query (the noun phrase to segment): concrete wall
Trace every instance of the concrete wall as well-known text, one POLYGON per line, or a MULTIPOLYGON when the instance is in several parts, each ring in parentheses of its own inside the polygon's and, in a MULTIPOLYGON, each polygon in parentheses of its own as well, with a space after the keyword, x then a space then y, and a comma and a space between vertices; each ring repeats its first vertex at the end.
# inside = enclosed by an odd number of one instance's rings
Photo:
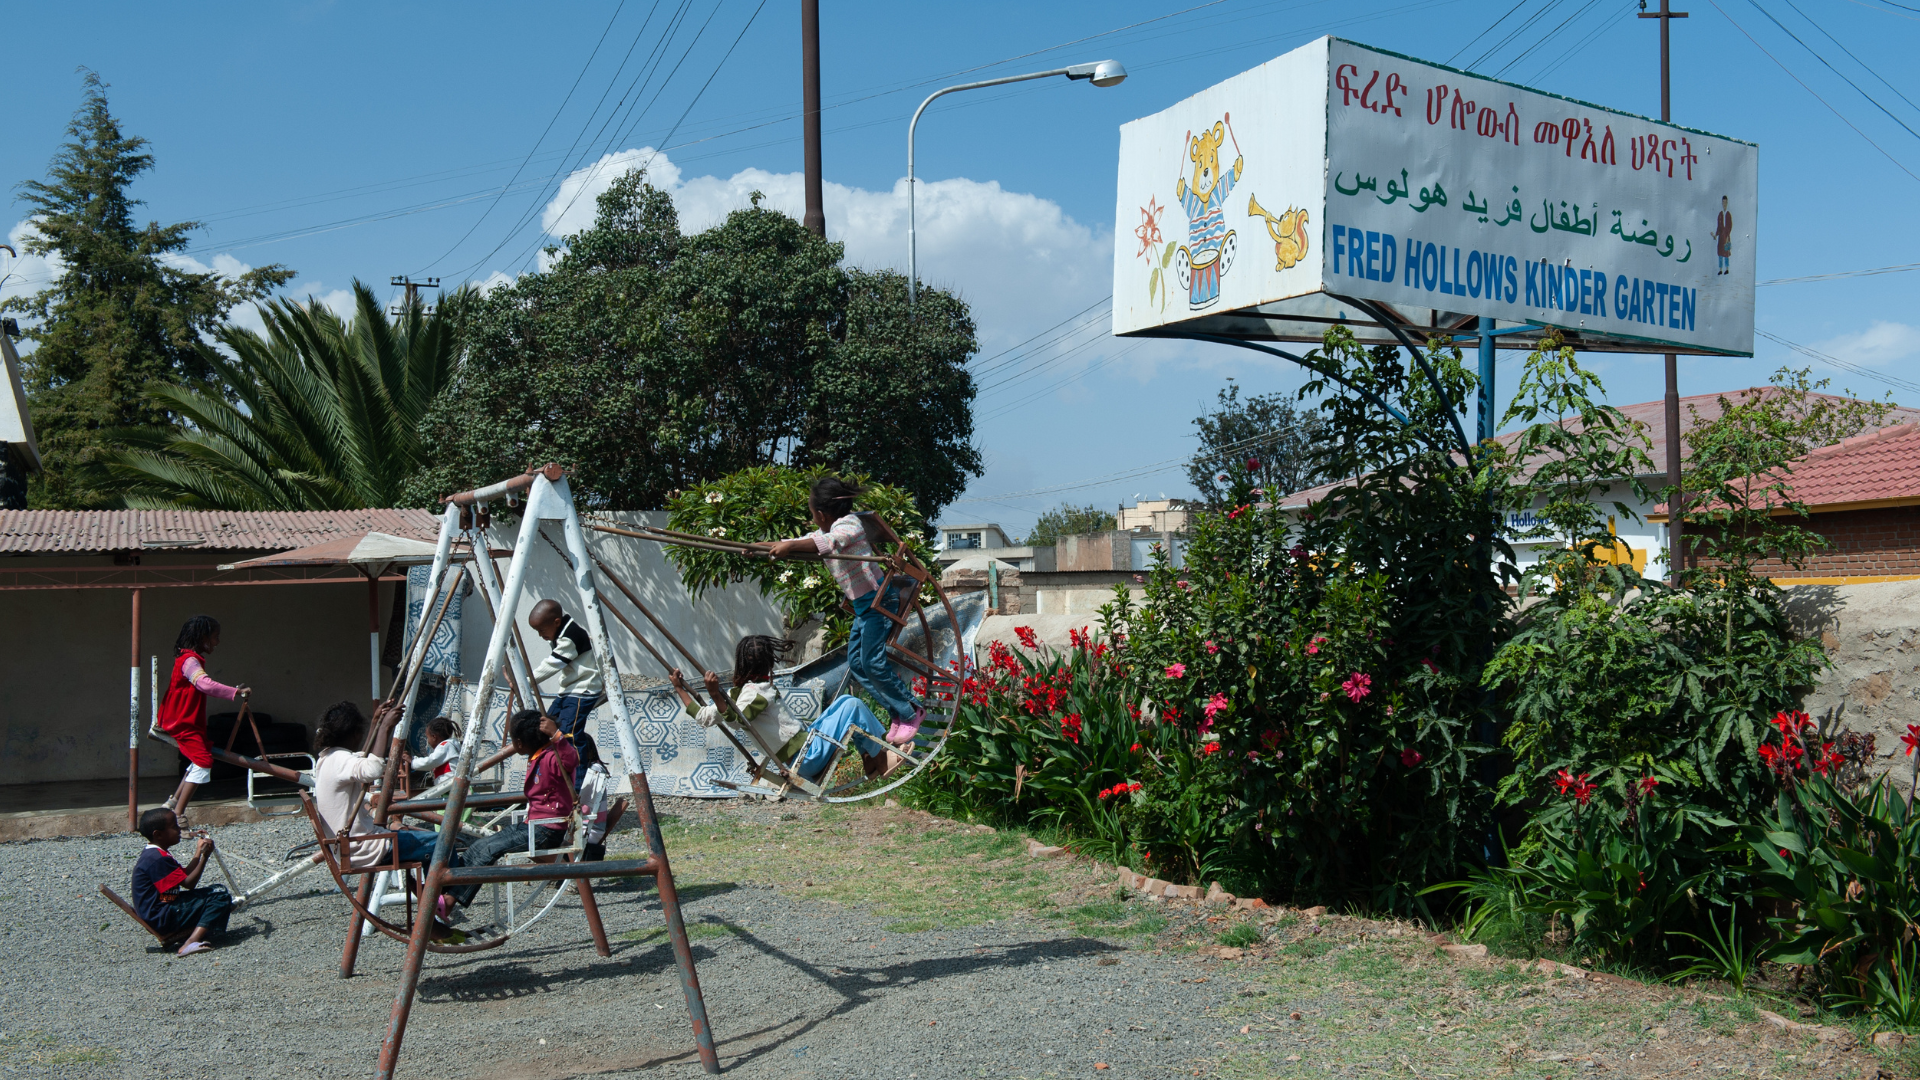
MULTIPOLYGON (((0 784, 125 777, 127 765, 130 593, 126 588, 0 591, 0 624, 9 627, 6 649, 0 649, 0 784)), ((368 705, 367 586, 357 583, 149 587, 142 592, 141 647, 143 682, 149 656, 161 657, 163 687, 174 657, 173 643, 182 623, 194 614, 210 614, 222 624, 222 645, 207 659, 210 673, 225 684, 246 683, 254 689, 254 710, 310 728, 325 707, 345 698, 368 705)), ((178 767, 174 750, 144 738, 152 701, 143 685, 140 730, 142 776, 173 775, 178 767)), ((143 566, 217 564, 260 552, 144 552, 143 566)), ((5 565, 111 565, 112 558, 67 556, 5 559, 5 565)), ((382 585, 380 610, 384 629, 394 585, 382 585)))

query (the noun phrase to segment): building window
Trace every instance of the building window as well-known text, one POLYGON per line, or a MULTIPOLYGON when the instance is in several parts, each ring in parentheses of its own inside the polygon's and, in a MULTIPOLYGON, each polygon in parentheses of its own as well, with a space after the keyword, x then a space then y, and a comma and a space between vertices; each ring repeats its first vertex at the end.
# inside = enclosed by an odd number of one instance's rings
POLYGON ((948 549, 977 549, 981 547, 982 534, 977 532, 969 533, 948 533, 948 549))

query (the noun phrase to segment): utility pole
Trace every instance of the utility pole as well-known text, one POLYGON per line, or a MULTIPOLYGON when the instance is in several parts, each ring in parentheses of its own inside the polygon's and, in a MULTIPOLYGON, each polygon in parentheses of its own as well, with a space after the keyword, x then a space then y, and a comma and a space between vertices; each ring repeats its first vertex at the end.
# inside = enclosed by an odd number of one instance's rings
POLYGON ((805 202, 804 227, 822 238, 826 236, 823 195, 821 140, 819 33, 819 0, 801 0, 801 23, 803 55, 803 95, 805 202))
MULTIPOLYGON (((405 301, 402 306, 390 309, 390 314, 400 316, 413 309, 419 301, 419 290, 423 288, 440 289, 440 281, 439 277, 430 277, 417 282, 407 276, 403 275, 390 278, 390 284, 395 287, 405 287, 405 301)), ((434 308, 428 307, 425 313, 432 314, 434 308)))
MULTIPOLYGON (((1668 508, 1669 540, 1668 583, 1678 586, 1684 561, 1683 522, 1685 506, 1681 483, 1681 434, 1676 354, 1668 353, 1664 355, 1665 379, 1664 421, 1666 430, 1666 460, 1670 495, 1668 508)), ((1670 61, 1670 20, 1688 17, 1688 13, 1670 11, 1669 0, 1661 0, 1658 12, 1645 12, 1646 0, 1640 0, 1641 11, 1637 18, 1659 20, 1660 48, 1660 89, 1661 121, 1671 122, 1670 61)))

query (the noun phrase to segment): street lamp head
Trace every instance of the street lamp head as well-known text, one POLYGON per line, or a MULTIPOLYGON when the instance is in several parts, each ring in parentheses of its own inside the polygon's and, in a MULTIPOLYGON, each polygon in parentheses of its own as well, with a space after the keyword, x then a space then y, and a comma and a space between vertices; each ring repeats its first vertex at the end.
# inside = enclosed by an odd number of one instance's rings
POLYGON ((1114 60, 1106 60, 1095 63, 1071 66, 1066 70, 1067 78, 1075 80, 1090 80, 1095 87, 1109 87, 1119 84, 1127 78, 1127 72, 1122 64, 1114 60))

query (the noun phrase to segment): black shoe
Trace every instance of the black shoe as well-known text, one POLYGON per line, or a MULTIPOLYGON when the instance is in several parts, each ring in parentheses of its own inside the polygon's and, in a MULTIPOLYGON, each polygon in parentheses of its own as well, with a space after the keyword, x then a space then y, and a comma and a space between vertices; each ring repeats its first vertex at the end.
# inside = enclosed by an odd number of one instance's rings
POLYGON ((582 862, 598 862, 605 861, 607 846, 603 843, 590 843, 584 845, 581 855, 582 862))

